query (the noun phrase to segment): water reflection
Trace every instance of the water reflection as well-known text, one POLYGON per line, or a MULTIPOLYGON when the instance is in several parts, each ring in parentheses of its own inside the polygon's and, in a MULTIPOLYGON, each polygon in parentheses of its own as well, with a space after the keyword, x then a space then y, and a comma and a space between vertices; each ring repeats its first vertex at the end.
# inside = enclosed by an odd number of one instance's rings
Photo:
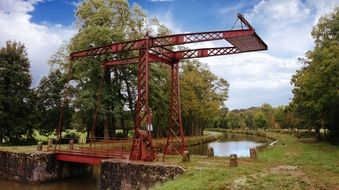
POLYGON ((267 143, 268 141, 267 139, 254 136, 250 135, 232 134, 226 135, 226 133, 224 138, 218 141, 204 144, 191 147, 188 148, 191 154, 196 155, 206 155, 208 147, 212 147, 214 150, 214 155, 217 156, 228 156, 231 154, 236 154, 240 157, 248 157, 250 156, 249 149, 251 148, 255 148, 259 149, 264 147, 267 143))
POLYGON ((3 190, 90 190, 99 189, 99 178, 100 168, 98 167, 94 167, 93 174, 91 175, 84 176, 71 178, 67 179, 57 180, 55 181, 38 184, 28 184, 16 181, 8 180, 4 180, 0 179, 0 189, 3 190))

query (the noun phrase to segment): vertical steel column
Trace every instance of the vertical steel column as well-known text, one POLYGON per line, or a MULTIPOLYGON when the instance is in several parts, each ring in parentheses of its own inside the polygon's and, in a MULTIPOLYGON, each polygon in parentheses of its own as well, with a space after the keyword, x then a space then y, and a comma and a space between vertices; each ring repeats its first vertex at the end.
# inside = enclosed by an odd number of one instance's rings
MULTIPOLYGON (((138 87, 137 89, 138 93, 135 112, 136 113, 134 131, 134 136, 133 143, 131 148, 130 159, 133 160, 140 160, 144 159, 146 155, 153 152, 152 148, 149 150, 145 150, 142 146, 142 140, 145 140, 143 136, 141 128, 143 123, 150 112, 149 105, 149 47, 148 42, 149 44, 149 39, 147 36, 146 40, 145 47, 139 51, 138 75, 138 87)), ((150 132, 147 132, 147 146, 152 147, 151 135, 150 132)))
POLYGON ((167 141, 164 150, 164 154, 182 154, 186 149, 185 141, 184 136, 181 113, 180 98, 179 72, 179 65, 178 60, 173 62, 171 66, 171 78, 170 101, 170 110, 169 123, 167 137, 167 141), (178 142, 176 141, 179 141, 179 147, 175 146, 178 142))

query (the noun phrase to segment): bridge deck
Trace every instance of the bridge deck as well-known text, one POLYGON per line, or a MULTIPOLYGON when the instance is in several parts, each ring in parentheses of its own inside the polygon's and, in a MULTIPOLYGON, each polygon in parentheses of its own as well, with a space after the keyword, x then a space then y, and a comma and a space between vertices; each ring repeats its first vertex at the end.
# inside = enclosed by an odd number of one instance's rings
POLYGON ((91 139, 90 142, 80 142, 79 139, 63 139, 60 141, 55 142, 54 146, 48 145, 47 151, 55 152, 56 156, 56 159, 62 161, 75 162, 79 163, 94 164, 100 164, 102 160, 107 159, 114 158, 121 159, 125 159, 129 158, 131 143, 132 145, 132 139, 118 139, 91 139), (61 142, 66 143, 68 142, 68 144, 61 144, 61 142))
POLYGON ((88 154, 84 154, 71 152, 66 152, 68 151, 61 152, 57 151, 56 154, 56 159, 60 161, 74 162, 78 163, 82 163, 89 164, 98 165, 100 164, 102 160, 114 158, 119 159, 127 159, 129 156, 129 152, 125 152, 124 154, 117 154, 119 153, 107 155, 108 154, 91 154, 93 153, 88 154))
MULTIPOLYGON (((92 139, 88 142, 83 142, 78 139, 74 139, 68 138, 66 139, 64 138, 59 141, 54 142, 54 146, 50 141, 48 146, 47 151, 55 153, 57 160, 71 162, 90 164, 99 165, 102 160, 109 159, 129 159, 133 139, 126 139, 128 138, 120 139, 116 138, 106 139, 92 139)), ((162 147, 154 146, 153 150, 158 153, 162 153, 162 147)), ((158 144, 156 139, 153 144, 158 144)))

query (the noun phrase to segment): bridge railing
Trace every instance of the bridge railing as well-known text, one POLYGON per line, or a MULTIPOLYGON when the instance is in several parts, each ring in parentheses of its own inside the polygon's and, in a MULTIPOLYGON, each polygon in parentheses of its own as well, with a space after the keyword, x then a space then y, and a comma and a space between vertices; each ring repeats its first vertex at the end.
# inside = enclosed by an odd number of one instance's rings
POLYGON ((113 158, 117 157, 120 158, 128 158, 132 144, 133 139, 123 138, 92 138, 84 140, 81 140, 77 138, 61 138, 53 142, 49 142, 47 146, 47 151, 52 151, 58 153, 63 153, 81 155, 100 157, 113 158))

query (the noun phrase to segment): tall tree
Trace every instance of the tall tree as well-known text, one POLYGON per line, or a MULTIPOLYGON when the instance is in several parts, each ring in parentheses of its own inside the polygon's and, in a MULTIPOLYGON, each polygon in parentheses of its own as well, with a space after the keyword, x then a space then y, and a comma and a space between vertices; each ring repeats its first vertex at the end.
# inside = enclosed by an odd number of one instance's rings
MULTIPOLYGON (((338 92, 339 77, 339 8, 336 8, 333 12, 320 18, 318 24, 313 28, 312 35, 315 40, 315 45, 314 49, 306 53, 306 59, 301 59, 301 62, 305 65, 292 77, 291 81, 295 87, 294 87, 293 92, 294 96, 292 104, 291 104, 298 116, 302 118, 306 125, 308 125, 315 129, 319 134, 320 128, 327 128, 334 134, 338 134, 339 112, 339 90, 338 92)), ((337 137, 338 139, 338 135, 333 135, 337 137)))
POLYGON ((33 119, 32 113, 34 110, 33 101, 35 96, 30 88, 32 81, 31 76, 29 71, 30 65, 25 46, 19 42, 6 41, 6 46, 0 49, 0 127, 0 142, 2 142, 4 138, 8 140, 12 143, 19 143, 20 141, 32 139, 33 119))
POLYGON ((228 95, 228 88, 229 86, 226 80, 219 78, 210 72, 206 65, 201 64, 198 60, 182 62, 182 71, 180 74, 181 98, 182 115, 185 122, 186 133, 192 135, 202 135, 205 126, 213 126, 214 122, 217 118, 218 114, 225 105, 224 104, 227 99, 228 95))
POLYGON ((254 116, 254 124, 255 128, 258 128, 267 129, 268 125, 268 121, 266 116, 265 113, 260 110, 256 111, 256 112, 254 116))
MULTIPOLYGON (((122 58, 136 54, 136 52, 126 53, 127 52, 117 55, 109 55, 79 59, 74 63, 73 72, 74 80, 78 88, 77 97, 73 103, 76 109, 75 120, 80 121, 87 128, 88 134, 94 123, 97 127, 96 136, 103 136, 102 131, 110 131, 113 136, 117 127, 122 128, 127 136, 127 132, 134 120, 134 110, 136 95, 137 65, 127 65, 104 69, 99 66, 105 60, 111 59, 117 56, 122 58), (102 89, 100 89, 100 84, 103 80, 102 89), (94 115, 97 115, 96 122, 94 115)), ((136 4, 130 6, 127 0, 84 0, 78 7, 76 12, 78 32, 72 39, 69 45, 70 52, 109 44, 117 42, 125 41, 142 38, 148 33, 152 35, 164 34, 168 34, 169 30, 161 24, 155 19, 148 20, 143 10, 136 4)), ((150 79, 152 93, 156 92, 155 97, 161 97, 163 96, 158 89, 163 89, 166 85, 166 81, 159 82, 152 78, 150 79)), ((165 68, 152 64, 151 69, 153 73, 162 73, 165 68)), ((155 108, 155 118, 161 118, 162 121, 164 117, 160 112, 160 108, 155 108)), ((163 102, 151 97, 150 101, 151 106, 159 104, 152 102, 156 101, 163 102)))
POLYGON ((71 121, 73 110, 73 108, 67 105, 62 105, 65 98, 72 99, 72 89, 70 85, 66 91, 65 84, 69 78, 69 74, 65 68, 69 61, 68 56, 69 52, 67 50, 66 43, 59 48, 59 50, 50 58, 49 62, 50 70, 48 76, 44 76, 40 81, 39 85, 35 89, 35 93, 37 97, 37 104, 36 102, 37 112, 36 114, 39 119, 36 127, 41 134, 49 135, 54 132, 59 124, 60 113, 63 106, 63 114, 62 127, 65 129, 71 127, 71 121))
POLYGON ((267 123, 267 127, 270 128, 275 128, 276 121, 275 120, 274 110, 273 107, 269 104, 265 103, 261 106, 260 110, 265 114, 265 116, 267 123))
MULTIPOLYGON (((58 124, 60 115, 60 111, 63 99, 63 91, 65 82, 65 78, 63 77, 63 73, 59 70, 51 70, 48 76, 43 77, 35 91, 38 99, 37 106, 37 116, 39 117, 39 121, 36 127, 39 129, 40 133, 48 135, 55 131, 58 124)), ((62 125, 64 129, 70 128, 72 113, 73 108, 66 106, 68 107, 64 107, 62 125)))

